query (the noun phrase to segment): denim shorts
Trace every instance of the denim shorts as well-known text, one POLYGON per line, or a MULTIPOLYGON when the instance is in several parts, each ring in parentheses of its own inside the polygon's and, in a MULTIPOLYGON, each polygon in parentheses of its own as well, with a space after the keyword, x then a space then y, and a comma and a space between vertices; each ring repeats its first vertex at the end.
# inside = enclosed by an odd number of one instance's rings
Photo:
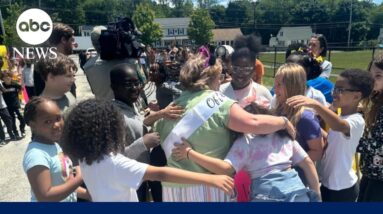
POLYGON ((311 190, 307 189, 299 177, 297 172, 293 169, 290 170, 272 173, 270 173, 258 178, 252 179, 251 190, 251 201, 254 202, 315 202, 319 202, 319 197, 316 193, 311 190))

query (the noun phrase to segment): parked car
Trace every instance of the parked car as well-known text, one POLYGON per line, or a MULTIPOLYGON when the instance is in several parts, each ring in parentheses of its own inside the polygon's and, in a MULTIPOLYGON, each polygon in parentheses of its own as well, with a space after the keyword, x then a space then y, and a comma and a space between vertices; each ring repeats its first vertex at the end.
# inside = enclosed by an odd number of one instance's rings
POLYGON ((88 59, 92 57, 95 57, 97 55, 97 51, 93 48, 88 48, 85 53, 88 59))

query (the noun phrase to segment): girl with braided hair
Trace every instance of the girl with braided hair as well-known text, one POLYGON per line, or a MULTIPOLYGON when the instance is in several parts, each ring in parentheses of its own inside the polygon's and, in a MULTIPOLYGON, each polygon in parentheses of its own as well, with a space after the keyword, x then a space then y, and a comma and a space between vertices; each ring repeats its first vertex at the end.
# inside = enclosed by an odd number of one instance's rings
POLYGON ((79 167, 74 167, 70 158, 64 154, 58 142, 61 137, 64 123, 60 109, 55 102, 47 98, 39 97, 34 97, 29 101, 25 107, 24 117, 26 124, 30 126, 33 136, 32 141, 28 146, 23 159, 23 168, 27 175, 31 188, 31 201, 53 201, 76 202, 77 197, 90 200, 89 192, 80 186, 83 182, 80 169, 79 167))

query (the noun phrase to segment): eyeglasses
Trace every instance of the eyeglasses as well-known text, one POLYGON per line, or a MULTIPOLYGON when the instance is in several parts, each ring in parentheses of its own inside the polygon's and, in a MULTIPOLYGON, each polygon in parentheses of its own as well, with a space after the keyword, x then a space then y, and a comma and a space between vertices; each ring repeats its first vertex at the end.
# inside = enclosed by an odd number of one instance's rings
POLYGON ((252 71, 253 73, 254 67, 246 67, 236 66, 232 66, 232 72, 235 73, 242 72, 248 74, 250 74, 252 71))
POLYGON ((349 92, 357 92, 360 90, 352 89, 340 88, 334 87, 332 90, 332 94, 343 94, 343 93, 348 91, 349 92))

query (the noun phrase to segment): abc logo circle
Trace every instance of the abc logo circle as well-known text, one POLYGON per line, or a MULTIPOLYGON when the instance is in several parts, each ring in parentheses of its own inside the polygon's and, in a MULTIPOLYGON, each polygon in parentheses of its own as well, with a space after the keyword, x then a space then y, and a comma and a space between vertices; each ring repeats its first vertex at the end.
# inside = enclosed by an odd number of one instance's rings
POLYGON ((17 21, 16 28, 18 34, 22 41, 28 44, 33 45, 37 45, 42 43, 46 41, 51 36, 53 26, 52 21, 49 15, 44 11, 39 9, 33 8, 34 9, 29 9, 23 12, 19 17, 17 21))

